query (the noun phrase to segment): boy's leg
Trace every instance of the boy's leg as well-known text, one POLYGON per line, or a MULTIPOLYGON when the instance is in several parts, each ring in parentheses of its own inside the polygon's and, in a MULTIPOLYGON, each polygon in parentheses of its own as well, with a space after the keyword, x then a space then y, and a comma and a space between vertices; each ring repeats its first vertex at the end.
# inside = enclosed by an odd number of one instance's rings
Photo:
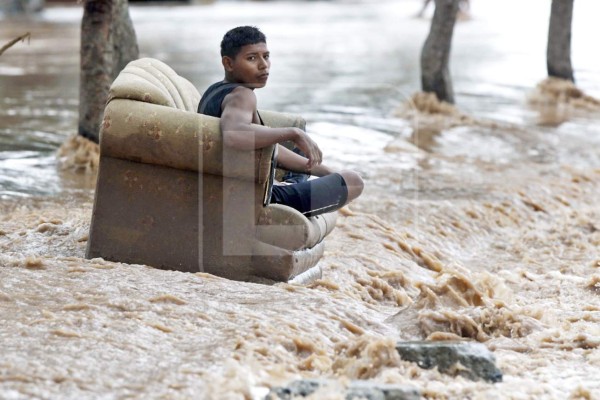
POLYGON ((361 195, 364 188, 364 183, 362 179, 359 174, 353 171, 345 170, 338 173, 344 178, 348 192, 348 195, 347 199, 346 204, 352 201, 361 195))
POLYGON ((273 186, 272 202, 289 206, 297 210, 308 217, 334 211, 342 207, 349 202, 360 195, 363 186, 362 179, 355 173, 351 171, 343 171, 340 173, 335 173, 319 178, 291 185, 273 186))

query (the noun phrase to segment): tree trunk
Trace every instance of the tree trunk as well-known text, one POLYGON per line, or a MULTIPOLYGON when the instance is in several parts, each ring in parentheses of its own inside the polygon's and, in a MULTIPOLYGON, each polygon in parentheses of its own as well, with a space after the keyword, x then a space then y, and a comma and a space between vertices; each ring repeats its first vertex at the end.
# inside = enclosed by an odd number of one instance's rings
POLYGON ((438 99, 454 104, 454 98, 451 80, 449 72, 449 60, 451 45, 453 31, 459 6, 459 0, 435 0, 435 10, 431 25, 431 29, 423 47, 421 55, 421 69, 422 91, 435 93, 438 99))
POLYGON ((549 76, 565 79, 574 82, 574 76, 571 61, 571 31, 574 0, 552 0, 551 13, 548 38, 547 55, 547 68, 549 76))
POLYGON ((81 30, 81 56, 80 87, 79 121, 78 134, 99 143, 99 130, 111 83, 128 62, 138 57, 137 40, 129 14, 127 0, 86 0, 84 4, 84 11, 81 30))
POLYGON ((139 58, 139 52, 136 34, 129 13, 127 0, 116 0, 117 6, 114 10, 115 22, 113 26, 113 80, 128 63, 133 60, 139 58))

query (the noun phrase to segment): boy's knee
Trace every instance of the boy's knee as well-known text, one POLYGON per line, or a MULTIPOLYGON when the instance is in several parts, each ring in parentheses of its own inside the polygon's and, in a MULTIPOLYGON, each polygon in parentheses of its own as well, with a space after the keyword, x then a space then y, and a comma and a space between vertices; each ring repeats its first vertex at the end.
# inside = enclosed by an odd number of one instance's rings
POLYGON ((361 178, 359 174, 353 171, 346 170, 339 173, 344 178, 348 191, 348 202, 358 197, 362 192, 364 188, 364 182, 362 178, 361 178))
POLYGON ((353 171, 344 171, 346 172, 345 177, 347 184, 354 187, 362 192, 362 191, 364 187, 364 182, 360 175, 357 173, 353 171))

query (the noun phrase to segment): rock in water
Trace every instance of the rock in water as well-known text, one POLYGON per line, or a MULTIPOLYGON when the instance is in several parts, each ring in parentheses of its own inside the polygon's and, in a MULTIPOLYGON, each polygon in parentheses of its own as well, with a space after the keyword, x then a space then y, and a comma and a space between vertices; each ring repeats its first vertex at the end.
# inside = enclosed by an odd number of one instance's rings
MULTIPOLYGON (((420 392, 415 386, 404 385, 384 384, 368 381, 352 381, 344 391, 346 400, 360 399, 369 400, 416 400, 420 399, 420 392)), ((331 393, 331 389, 340 385, 335 382, 324 380, 307 379, 290 382, 286 387, 276 387, 272 389, 264 400, 287 400, 302 397, 306 397, 311 395, 321 388, 329 386, 329 393, 331 393)))
POLYGON ((348 388, 346 395, 346 400, 362 399, 371 400, 417 400, 421 398, 420 391, 414 386, 394 384, 383 384, 367 381, 353 381, 348 388))
POLYGON ((428 341, 409 341, 407 342, 397 342, 396 348, 401 358, 405 360, 415 362, 422 368, 429 369, 437 366, 440 372, 452 374, 453 373, 460 375, 472 380, 482 379, 489 382, 498 382, 502 381, 502 373, 499 368, 495 365, 495 358, 485 345, 475 342, 449 341, 434 342, 428 341))

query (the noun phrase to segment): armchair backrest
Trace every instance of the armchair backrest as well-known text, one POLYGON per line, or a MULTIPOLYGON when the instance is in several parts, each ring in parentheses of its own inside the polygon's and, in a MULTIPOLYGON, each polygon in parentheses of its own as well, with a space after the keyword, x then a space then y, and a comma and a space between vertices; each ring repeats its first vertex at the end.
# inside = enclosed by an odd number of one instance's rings
POLYGON ((134 100, 171 107, 186 111, 196 112, 201 95, 192 83, 180 76, 167 65, 158 60, 150 58, 142 58, 130 62, 121 72, 110 87, 108 102, 114 99, 123 99, 134 100))

